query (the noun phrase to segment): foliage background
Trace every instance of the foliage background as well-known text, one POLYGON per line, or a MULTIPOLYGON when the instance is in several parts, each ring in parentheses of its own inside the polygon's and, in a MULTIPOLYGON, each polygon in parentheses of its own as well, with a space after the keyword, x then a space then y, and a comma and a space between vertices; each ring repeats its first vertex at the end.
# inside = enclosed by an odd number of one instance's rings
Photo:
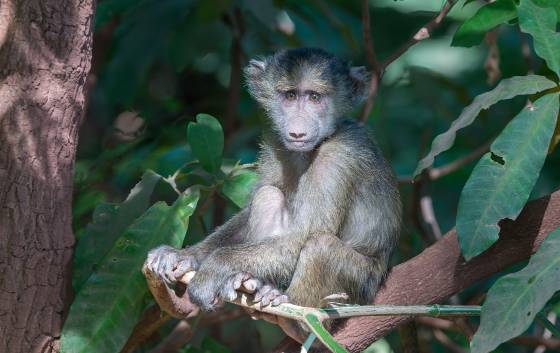
MULTIPOLYGON (((228 162, 255 162, 260 132, 266 121, 263 113, 236 79, 235 42, 241 43, 241 66, 251 58, 289 47, 310 46, 323 48, 349 60, 356 65, 366 65, 361 24, 361 4, 357 1, 331 0, 292 1, 288 0, 227 0, 205 1, 183 0, 103 0, 98 3, 95 24, 93 69, 88 82, 90 90, 86 116, 81 128, 75 178, 74 229, 79 240, 98 202, 121 202, 148 168, 165 177, 195 158, 187 142, 187 125, 198 113, 208 113, 218 118, 224 128, 225 140, 224 155, 228 162), (240 87, 239 99, 229 100, 235 87, 240 87)), ((469 48, 451 47, 451 39, 459 24, 474 14, 484 1, 474 1, 465 6, 457 4, 431 39, 419 43, 389 67, 367 124, 399 177, 404 181, 410 178, 420 157, 425 155, 433 138, 445 130, 475 96, 493 87, 484 63, 489 53, 488 42, 469 48)), ((440 9, 442 0, 370 0, 373 36, 378 56, 384 58, 402 44, 440 9)), ((232 320, 199 327, 185 352, 262 352, 275 346, 283 336, 276 327, 242 316, 232 320)), ((475 123, 460 133, 453 148, 436 159, 436 167, 454 161, 493 140, 526 103, 525 96, 497 104, 482 114, 475 123)), ((523 54, 524 46, 531 45, 529 37, 519 32, 514 25, 504 25, 497 33, 498 62, 502 77, 524 75, 529 71, 545 75, 550 72, 537 56, 523 54)), ((454 226, 460 193, 473 167, 474 162, 428 185, 441 231, 445 232, 454 226)), ((417 204, 412 183, 402 182, 401 189, 406 218, 404 231, 393 261, 399 263, 421 252, 430 243, 417 219, 417 204)), ((191 245, 237 210, 237 206, 218 192, 211 197, 205 212, 191 221, 185 242, 191 245)), ((460 351, 469 345, 460 333, 445 332, 452 344, 446 344, 430 327, 419 325, 421 349, 426 352, 460 351)), ((560 153, 556 151, 548 157, 531 198, 554 192, 560 180, 560 153)), ((472 300, 492 286, 492 279, 467 290, 454 300, 461 302, 472 300)), ((376 352, 401 351, 398 335, 393 334, 371 350, 376 352)), ((170 320, 139 351, 148 351, 178 323, 170 320)), ((172 202, 177 197, 171 188, 158 184, 152 198, 172 202)), ((528 352, 534 349, 505 343, 496 352, 528 352)), ((530 327, 530 333, 539 333, 540 327, 530 327)))

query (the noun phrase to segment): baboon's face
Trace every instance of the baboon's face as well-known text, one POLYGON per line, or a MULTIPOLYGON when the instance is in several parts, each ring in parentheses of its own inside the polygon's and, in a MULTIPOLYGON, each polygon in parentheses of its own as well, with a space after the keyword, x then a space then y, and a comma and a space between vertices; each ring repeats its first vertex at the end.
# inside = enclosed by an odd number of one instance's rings
POLYGON ((286 148, 290 150, 304 152, 311 151, 323 140, 334 133, 339 118, 346 113, 363 98, 367 73, 364 68, 350 68, 347 63, 319 49, 300 48, 282 51, 262 60, 251 60, 245 71, 250 93, 260 102, 267 112, 275 129, 286 148))
POLYGON ((334 132, 336 124, 332 98, 329 92, 314 86, 312 81, 301 80, 298 82, 294 82, 293 86, 288 89, 278 89, 276 103, 269 112, 270 117, 286 148, 290 150, 306 152, 311 150, 320 142, 334 132))

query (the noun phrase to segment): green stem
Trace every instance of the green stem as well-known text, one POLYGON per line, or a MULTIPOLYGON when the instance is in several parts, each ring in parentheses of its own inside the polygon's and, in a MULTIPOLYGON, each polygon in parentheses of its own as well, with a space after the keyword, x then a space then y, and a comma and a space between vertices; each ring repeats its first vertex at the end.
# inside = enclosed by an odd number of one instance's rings
POLYGON ((355 317, 358 316, 386 316, 399 315, 422 316, 479 316, 481 311, 481 306, 442 305, 435 304, 433 305, 414 305, 408 306, 386 305, 344 306, 318 309, 323 313, 327 315, 330 319, 355 317))
POLYGON ((544 327, 548 330, 555 336, 560 338, 560 329, 557 327, 551 322, 548 319, 543 312, 539 312, 536 316, 536 320, 544 327))
POLYGON ((323 326, 321 321, 317 315, 312 312, 307 312, 304 317, 304 321, 310 329, 317 337, 331 352, 336 353, 348 353, 348 351, 337 342, 323 326))
POLYGON ((303 344, 302 347, 302 353, 304 352, 306 353, 310 350, 312 345, 317 337, 314 333, 310 333, 310 334, 303 344))

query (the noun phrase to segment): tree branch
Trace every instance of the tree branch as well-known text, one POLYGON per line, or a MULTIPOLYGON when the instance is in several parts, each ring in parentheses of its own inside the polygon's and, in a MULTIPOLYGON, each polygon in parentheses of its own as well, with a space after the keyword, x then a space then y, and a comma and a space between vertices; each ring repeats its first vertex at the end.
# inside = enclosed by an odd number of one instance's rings
POLYGON ((384 61, 382 65, 385 68, 389 66, 389 65, 401 56, 409 49, 416 44, 421 41, 431 37, 433 30, 439 26, 442 22, 445 17, 456 3, 458 0, 447 0, 446 2, 438 14, 433 19, 420 29, 405 43, 384 61))
POLYGON ((382 69, 376 56, 374 46, 373 40, 371 34, 370 20, 369 11, 369 0, 362 0, 362 30, 364 41, 364 46, 367 60, 370 67, 374 73, 381 73, 382 69))
POLYGON ((371 30, 369 10, 369 0, 362 0, 362 28, 364 44, 364 48, 369 66, 371 70, 371 74, 368 95, 360 116, 360 122, 366 122, 373 107, 380 83, 387 67, 406 52, 412 46, 421 41, 430 37, 434 29, 440 25, 445 17, 458 0, 446 0, 446 2, 438 14, 434 18, 421 28, 406 42, 385 60, 381 64, 377 59, 371 34, 371 30))
MULTIPOLYGON (((508 220, 501 222, 501 231, 499 240, 489 249, 469 262, 465 262, 460 253, 455 230, 448 232, 443 238, 414 258, 393 268, 384 285, 374 300, 374 304, 396 304, 403 305, 439 303, 473 284, 494 274, 517 262, 527 258, 536 251, 543 240, 549 233, 560 226, 560 190, 555 193, 528 203, 516 221, 508 220)), ((348 319, 334 334, 334 338, 351 352, 358 352, 363 350, 375 341, 400 325, 412 319, 410 316, 389 316, 385 317, 364 317, 348 319)), ((281 347, 283 353, 299 352, 299 345, 293 342, 284 341, 281 347)))
POLYGON ((435 180, 452 173, 453 172, 460 169, 466 165, 478 159, 488 151, 493 140, 490 140, 483 145, 477 148, 470 153, 458 159, 447 164, 437 168, 433 168, 429 169, 429 176, 430 180, 435 180))

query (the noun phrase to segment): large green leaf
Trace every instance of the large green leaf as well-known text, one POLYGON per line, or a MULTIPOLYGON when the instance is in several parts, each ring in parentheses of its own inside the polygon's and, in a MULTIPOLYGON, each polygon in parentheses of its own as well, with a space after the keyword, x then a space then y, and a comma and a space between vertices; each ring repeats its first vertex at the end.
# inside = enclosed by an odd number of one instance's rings
POLYGON ((550 8, 545 8, 537 6, 530 0, 521 0, 517 10, 519 17, 519 24, 522 31, 531 35, 534 40, 534 47, 537 54, 546 61, 548 67, 560 76, 560 33, 556 32, 557 17, 557 13, 550 8))
POLYGON ((560 1, 556 0, 532 0, 534 1, 532 2, 541 7, 547 7, 551 8, 556 12, 557 20, 558 21, 560 21, 560 1))
POLYGON ((149 209, 122 234, 96 271, 83 286, 72 305, 62 333, 61 352, 68 353, 107 353, 120 351, 140 316, 149 294, 141 268, 149 250, 161 244, 168 244, 175 247, 181 247, 187 229, 189 216, 194 212, 198 198, 197 193, 183 193, 170 208, 165 202, 158 202, 149 209))
POLYGON ((244 207, 246 204, 253 187, 258 178, 257 173, 251 170, 243 169, 237 173, 233 176, 225 180, 221 190, 227 197, 239 207, 244 207))
POLYGON ((500 278, 489 291, 482 309, 480 326, 471 343, 471 353, 479 353, 490 352, 500 344, 524 332, 530 325, 537 314, 556 291, 560 290, 560 227, 547 236, 537 252, 531 258, 528 265, 520 271, 500 278))
POLYGON ((222 156, 224 145, 224 136, 222 128, 218 120, 212 116, 207 114, 198 114, 196 117, 196 123, 192 122, 188 124, 187 133, 187 138, 193 152, 200 162, 204 169, 212 173, 219 171, 222 161, 222 156))
POLYGON ((460 115, 451 125, 447 131, 439 135, 433 140, 430 152, 419 162, 413 176, 419 175, 425 169, 431 167, 436 156, 450 148, 454 143, 457 131, 471 124, 482 110, 488 108, 499 101, 509 99, 521 95, 526 95, 536 93, 554 87, 555 83, 542 76, 534 75, 512 77, 503 80, 492 90, 476 97, 471 104, 464 109, 460 115))
POLYGON ((77 244, 74 258, 73 287, 75 292, 79 292, 80 288, 111 249, 115 241, 128 226, 145 211, 148 206, 152 192, 156 184, 160 180, 161 176, 151 171, 147 171, 143 176, 141 181, 133 188, 125 201, 121 204, 114 204, 102 203, 97 206, 93 215, 93 221, 87 227, 84 233, 80 238, 77 244))
POLYGON ((532 107, 524 108, 504 129, 491 146, 490 150, 477 164, 462 191, 459 203, 456 227, 463 256, 468 260, 484 251, 498 239, 498 222, 505 218, 515 219, 527 201, 545 160, 557 117, 559 106, 559 94, 549 94, 538 99, 532 107))
POLYGON ((517 17, 516 8, 515 4, 513 0, 497 0, 482 7, 470 18, 465 21, 459 28, 453 37, 452 46, 458 46, 469 47, 480 44, 486 32, 501 24, 509 21, 517 17))

